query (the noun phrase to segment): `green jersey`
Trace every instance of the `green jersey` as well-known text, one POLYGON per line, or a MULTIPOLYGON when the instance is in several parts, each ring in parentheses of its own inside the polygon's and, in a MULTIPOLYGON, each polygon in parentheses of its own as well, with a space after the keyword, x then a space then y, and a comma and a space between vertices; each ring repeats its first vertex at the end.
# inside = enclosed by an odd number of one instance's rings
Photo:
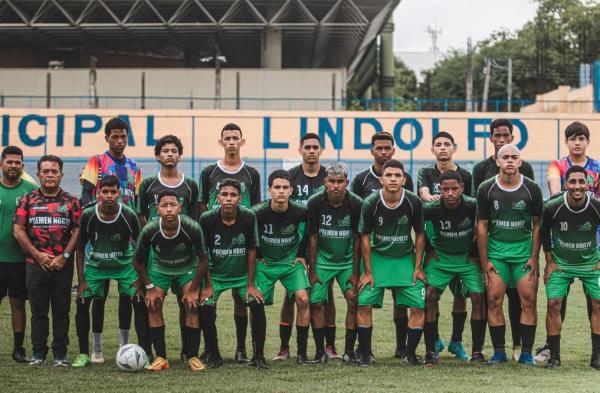
POLYGON ((541 217, 543 209, 543 201, 541 189, 535 182, 520 174, 520 183, 514 189, 505 189, 500 186, 498 178, 500 174, 483 182, 478 189, 477 204, 477 217, 488 221, 488 258, 509 263, 521 263, 526 261, 530 258, 532 249, 532 217, 541 217))
POLYGON ((238 180, 241 184, 241 206, 249 208, 261 201, 260 176, 257 170, 243 162, 239 169, 234 172, 228 171, 221 167, 220 163, 218 162, 203 168, 200 180, 200 201, 206 204, 209 210, 218 205, 217 198, 219 191, 219 185, 222 180, 226 178, 232 178, 238 180))
POLYGON ((393 207, 388 206, 383 198, 383 189, 371 194, 363 201, 358 232, 362 234, 371 234, 371 249, 386 257, 397 258, 413 253, 414 249, 414 243, 410 233, 413 229, 417 235, 424 232, 422 204, 418 197, 410 191, 404 190, 397 206, 393 207))
POLYGON ((267 200, 253 207, 256 216, 259 233, 258 252, 258 256, 263 259, 269 264, 293 264, 297 256, 303 258, 306 254, 306 243, 304 240, 304 227, 306 223, 307 212, 307 208, 290 200, 288 208, 285 212, 276 212, 271 209, 271 201, 267 200))
POLYGON ((167 237, 162 230, 162 219, 153 220, 146 225, 142 230, 137 242, 135 254, 135 258, 139 261, 148 261, 148 270, 153 270, 161 274, 168 275, 178 275, 188 272, 192 268, 198 265, 200 257, 205 256, 205 248, 204 241, 200 227, 194 220, 186 216, 178 215, 178 228, 176 234, 171 237, 167 237))
POLYGON ((2 252, 0 256, 0 263, 23 263, 26 257, 13 235, 13 218, 23 196, 38 188, 36 185, 21 179, 18 185, 11 187, 7 187, 0 180, 0 248, 2 252))
POLYGON ((199 188, 196 182, 192 179, 183 175, 179 184, 172 186, 164 184, 158 172, 158 174, 144 178, 141 184, 137 204, 137 211, 145 217, 148 221, 158 217, 157 208, 156 210, 158 194, 162 191, 167 190, 173 191, 177 194, 179 202, 181 206, 181 214, 188 216, 197 221, 199 213, 198 205, 199 197, 199 188))
POLYGON ((315 177, 309 177, 303 172, 302 165, 295 166, 288 171, 292 179, 293 191, 290 199, 306 206, 310 197, 316 193, 324 189, 324 181, 326 174, 325 168, 321 164, 319 171, 315 177))
POLYGON ((322 268, 346 268, 352 266, 353 262, 354 235, 358 233, 358 223, 360 218, 361 198, 347 190, 342 205, 334 208, 329 202, 327 192, 324 190, 312 196, 308 202, 307 237, 316 234, 318 239, 317 262, 322 268))
POLYGON ((134 248, 133 244, 139 236, 140 230, 140 224, 134 210, 119 202, 118 213, 114 219, 107 221, 102 219, 98 210, 99 208, 98 203, 94 203, 83 210, 81 217, 79 237, 80 244, 86 245, 89 241, 91 247, 87 260, 85 261, 86 265, 102 268, 108 268, 121 266, 131 264, 134 252, 134 248))
POLYGON ((224 224, 221 217, 221 208, 216 208, 203 213, 200 218, 200 223, 206 243, 209 257, 210 275, 222 280, 242 278, 248 274, 248 267, 247 250, 257 248, 258 236, 256 217, 253 211, 240 206, 237 211, 236 222, 230 226, 224 224))
POLYGON ((600 251, 598 250, 596 233, 600 222, 600 200, 586 195, 587 200, 583 208, 575 209, 569 206, 566 192, 547 201, 545 206, 540 233, 541 241, 545 252, 551 251, 554 260, 561 269, 580 272, 590 272, 600 259, 600 251))

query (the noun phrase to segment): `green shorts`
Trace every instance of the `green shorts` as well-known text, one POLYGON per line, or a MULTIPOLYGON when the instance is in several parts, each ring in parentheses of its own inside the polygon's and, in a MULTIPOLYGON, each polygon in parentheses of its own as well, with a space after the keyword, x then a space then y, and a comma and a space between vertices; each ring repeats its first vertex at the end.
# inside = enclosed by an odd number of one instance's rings
MULTIPOLYGON (((418 280, 415 285, 389 288, 394 292, 395 298, 395 306, 401 306, 423 309, 425 306, 425 287, 422 281, 418 280)), ((386 288, 381 288, 366 286, 360 293, 358 297, 358 306, 370 306, 374 308, 380 308, 383 306, 384 294, 386 288)))
POLYGON ((148 270, 148 278, 155 286, 161 288, 166 295, 170 287, 173 293, 179 296, 183 295, 182 289, 185 285, 193 280, 197 271, 197 266, 191 266, 189 271, 177 274, 165 274, 155 270, 150 267, 148 270))
POLYGON ((528 261, 517 263, 509 263, 490 259, 490 261, 494 266, 498 272, 501 278, 508 288, 515 288, 517 283, 525 276, 529 273, 530 269, 529 268, 525 270, 524 269, 528 261))
POLYGON ((227 279, 223 279, 215 277, 211 277, 213 288, 213 298, 206 300, 205 305, 216 305, 221 294, 226 290, 230 289, 236 294, 245 302, 246 295, 247 291, 248 281, 248 276, 242 276, 242 277, 227 279))
POLYGON ((316 283, 311 289, 309 300, 311 304, 326 302, 328 301, 328 291, 330 283, 335 279, 339 286, 342 293, 344 293, 349 289, 353 288, 352 283, 348 281, 353 273, 353 267, 345 267, 337 269, 323 269, 317 264, 315 268, 320 281, 316 283))
POLYGON ((275 282, 280 281, 286 290, 289 297, 292 298, 297 291, 309 289, 310 285, 306 271, 304 267, 301 263, 293 264, 274 264, 258 263, 256 269, 255 286, 259 289, 263 296, 266 305, 273 305, 275 282))
POLYGON ((458 255, 454 256, 449 256, 454 264, 449 264, 445 260, 443 264, 438 260, 432 259, 425 269, 428 284, 442 292, 450 285, 452 290, 452 284, 457 285, 457 281, 460 288, 458 294, 463 297, 470 293, 484 293, 483 276, 479 266, 465 255, 458 255))
POLYGON ((129 297, 134 296, 136 289, 132 284, 138 277, 137 273, 132 264, 107 268, 101 268, 89 265, 84 267, 84 278, 90 290, 84 293, 84 297, 87 298, 92 297, 98 299, 103 299, 105 291, 105 283, 109 280, 116 280, 118 283, 118 290, 120 295, 129 296, 129 297))
POLYGON ((567 296, 569 290, 569 286, 573 283, 574 279, 577 278, 582 281, 585 293, 595 300, 600 300, 600 271, 579 272, 567 271, 562 270, 560 271, 554 271, 549 278, 546 287, 547 298, 552 299, 563 298, 567 296))

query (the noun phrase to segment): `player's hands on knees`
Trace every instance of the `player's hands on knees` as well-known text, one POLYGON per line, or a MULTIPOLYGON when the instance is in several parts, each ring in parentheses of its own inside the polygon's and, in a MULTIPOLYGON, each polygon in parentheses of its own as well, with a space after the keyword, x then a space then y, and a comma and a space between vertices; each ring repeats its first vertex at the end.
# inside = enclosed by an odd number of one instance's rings
POLYGON ((76 298, 80 300, 82 304, 84 303, 85 299, 84 300, 84 295, 86 291, 90 291, 91 293, 91 290, 87 284, 84 280, 83 280, 78 283, 77 292, 76 298))
POLYGON ((135 288, 135 292, 133 296, 132 297, 132 301, 135 296, 139 301, 144 295, 143 294, 143 287, 140 278, 138 278, 132 282, 129 286, 131 288, 135 288))
POLYGON ((184 302, 185 307, 188 312, 195 310, 199 306, 200 302, 199 292, 197 289, 189 288, 185 291, 185 292, 182 298, 183 304, 184 302))
POLYGON ((146 291, 145 300, 146 305, 151 311, 155 312, 159 310, 161 305, 164 300, 164 291, 160 288, 156 286, 146 291))
POLYGON ((534 281, 538 279, 539 273, 539 259, 535 258, 530 258, 527 262, 523 269, 523 271, 527 271, 527 269, 531 269, 528 275, 528 279, 529 281, 534 280, 534 281))
POLYGON ((257 288, 253 285, 249 285, 247 289, 246 296, 246 303, 248 303, 248 299, 251 297, 256 301, 259 303, 264 303, 264 299, 262 294, 258 288, 257 288))
POLYGON ((301 263, 306 271, 308 271, 308 267, 306 261, 306 259, 301 257, 296 257, 294 264, 296 264, 301 263))
POLYGON ((214 297, 214 293, 213 286, 211 285, 207 285, 202 288, 202 289, 200 293, 200 304, 204 303, 207 300, 214 297))
POLYGON ((427 284, 426 276, 423 270, 419 267, 420 268, 415 268, 412 279, 413 285, 415 285, 417 280, 419 280, 423 282, 425 284, 427 284))
MULTIPOLYGON (((548 284, 547 283, 550 277, 554 271, 560 271, 560 270, 555 262, 547 260, 546 263, 546 267, 545 265, 543 280, 544 278, 544 284, 548 284)), ((595 268, 592 270, 598 270, 598 263, 595 268)))
POLYGON ((374 285, 374 282, 373 277, 371 273, 363 273, 360 278, 359 282, 358 283, 358 292, 361 292, 363 288, 365 288, 368 284, 372 289, 374 285))
POLYGON ((316 283, 320 283, 321 282, 320 278, 316 272, 314 273, 310 273, 309 276, 309 280, 312 288, 316 283))
POLYGON ((354 272, 347 280, 347 282, 351 283, 351 284, 353 288, 357 288, 358 287, 359 279, 358 274, 354 274, 354 272))
POLYGON ((489 286, 493 282, 494 276, 499 274, 497 270, 493 264, 491 262, 487 261, 488 262, 482 262, 482 269, 484 277, 484 282, 485 286, 489 286))

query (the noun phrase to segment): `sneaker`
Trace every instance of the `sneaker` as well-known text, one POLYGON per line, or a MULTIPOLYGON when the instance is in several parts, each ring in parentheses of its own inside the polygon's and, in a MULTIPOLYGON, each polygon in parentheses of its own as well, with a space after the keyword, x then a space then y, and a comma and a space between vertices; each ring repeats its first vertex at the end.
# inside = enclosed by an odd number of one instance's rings
POLYGON ((592 353, 590 364, 590 367, 592 367, 596 369, 596 370, 600 370, 600 352, 596 353, 592 353))
POLYGON ((397 345, 394 355, 395 358, 403 359, 406 355, 406 347, 398 347, 397 345))
POLYGON ((101 364, 105 363, 105 360, 103 356, 103 352, 93 352, 91 358, 91 362, 94 364, 101 364))
POLYGON ((188 365, 189 369, 193 372, 197 372, 206 370, 207 368, 206 364, 205 364, 197 357, 193 357, 188 360, 188 365))
POLYGON ((248 359, 245 349, 237 349, 234 358, 237 363, 242 364, 247 364, 251 362, 250 359, 248 359))
POLYGON ((25 363, 29 363, 29 359, 26 357, 26 353, 24 348, 22 347, 20 348, 15 348, 12 353, 12 358, 15 362, 25 364, 25 363))
POLYGON ((405 358, 405 362, 410 365, 419 365, 422 363, 421 359, 418 355, 414 354, 410 354, 408 352, 405 358))
POLYGON ((289 348, 280 348, 279 352, 278 353, 273 359, 273 361, 284 361, 290 358, 291 357, 290 354, 289 348))
POLYGON ((502 351, 503 352, 495 352, 489 362, 491 364, 505 363, 509 361, 508 360, 506 353, 502 351))
POLYGON ((518 362, 519 359, 521 354, 521 346, 513 346, 513 348, 512 357, 513 361, 518 362))
POLYGON ((323 364, 327 363, 328 359, 329 359, 326 353, 324 352, 317 352, 314 357, 313 362, 315 364, 323 364))
POLYGON ((445 349, 445 345, 443 341, 439 338, 438 338, 435 343, 435 353, 436 357, 439 357, 440 353, 445 349))
POLYGON ((335 347, 333 346, 327 346, 325 352, 329 360, 337 359, 341 359, 341 357, 336 351, 335 347))
POLYGON ((457 359, 465 361, 469 360, 469 357, 466 352, 462 343, 463 342, 456 342, 450 341, 448 345, 448 351, 453 354, 454 354, 457 359))
POLYGON ((357 362, 357 358, 355 352, 353 351, 349 351, 351 352, 347 352, 342 355, 342 361, 345 363, 350 363, 352 364, 357 362))
POLYGON ((258 356, 260 357, 253 356, 253 357, 247 365, 247 366, 256 368, 257 369, 270 369, 270 367, 266 362, 264 356, 258 356))
POLYGON ((312 364, 313 363, 309 360, 307 355, 298 353, 296 357, 296 364, 301 366, 308 365, 312 364))
POLYGON ((424 360, 424 363, 425 367, 430 368, 434 368, 437 362, 437 359, 435 355, 435 352, 431 351, 430 352, 426 352, 424 360))
POLYGON ((79 354, 73 362, 71 367, 80 368, 85 367, 91 364, 91 358, 86 354, 79 354))
POLYGON ((374 357, 373 355, 370 355, 366 356, 362 356, 360 360, 357 364, 361 367, 367 367, 371 366, 374 362, 374 357))
POLYGON ((536 350, 534 360, 537 362, 541 362, 548 361, 551 357, 551 353, 548 345, 547 344, 542 347, 537 349, 536 350))
POLYGON ((220 368, 223 364, 223 360, 220 354, 220 353, 215 354, 209 353, 207 353, 206 358, 202 358, 201 361, 205 364, 207 368, 212 369, 220 368))
POLYGON ((561 363, 560 354, 551 354, 550 358, 548 359, 547 364, 543 367, 550 369, 552 369, 557 368, 561 366, 561 363))
POLYGON ((477 363, 486 365, 488 362, 482 352, 473 352, 469 360, 470 363, 477 363))
POLYGON ((40 355, 36 355, 35 352, 32 357, 30 359, 28 364, 31 366, 39 366, 44 365, 46 360, 44 356, 40 355))
POLYGON ((53 367, 69 367, 70 364, 69 363, 67 360, 66 356, 61 356, 55 356, 53 362, 53 367))
POLYGON ((160 371, 164 369, 169 369, 169 364, 167 360, 159 356, 156 356, 153 362, 146 369, 146 370, 156 372, 160 371))
POLYGON ((533 366, 536 364, 534 359, 531 353, 527 352, 522 352, 517 363, 522 364, 533 366))

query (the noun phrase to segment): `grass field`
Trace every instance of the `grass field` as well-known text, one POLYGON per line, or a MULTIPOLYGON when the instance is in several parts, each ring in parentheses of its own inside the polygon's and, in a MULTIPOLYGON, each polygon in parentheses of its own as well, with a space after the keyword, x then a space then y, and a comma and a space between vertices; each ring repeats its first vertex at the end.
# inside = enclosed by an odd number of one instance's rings
MULTIPOLYGON (((131 374, 119 372, 114 362, 118 339, 116 304, 117 299, 113 290, 107 304, 107 316, 105 321, 104 352, 108 363, 83 369, 54 369, 50 366, 30 367, 16 364, 11 360, 12 340, 9 305, 6 299, 0 307, 0 392, 15 392, 61 391, 70 392, 108 391, 112 393, 141 391, 168 392, 204 391, 213 392, 329 392, 333 391, 356 392, 404 391, 417 392, 532 392, 566 391, 599 392, 600 373, 588 367, 591 346, 589 328, 581 285, 577 282, 573 287, 569 300, 567 317, 562 336, 562 368, 555 370, 519 366, 513 362, 500 366, 474 366, 454 360, 449 353, 444 352, 436 368, 411 367, 392 357, 395 344, 394 327, 391 317, 391 296, 387 294, 384 309, 374 311, 373 348, 377 363, 371 368, 361 368, 332 361, 328 364, 297 367, 293 358, 282 364, 271 363, 272 367, 269 371, 259 371, 235 364, 231 360, 235 346, 235 332, 232 315, 232 301, 229 295, 222 296, 219 306, 218 323, 221 350, 226 364, 220 369, 193 374, 178 360, 180 342, 177 321, 177 306, 172 295, 167 296, 167 348, 172 368, 158 374, 141 373, 131 374)), ((279 347, 278 326, 279 304, 267 308, 268 326, 266 352, 270 358, 279 347)), ((440 330, 441 337, 447 342, 451 329, 450 307, 451 295, 447 294, 442 298, 440 330)), ((535 346, 545 340, 545 291, 540 289, 539 304, 539 321, 535 346)), ((343 322, 345 305, 336 287, 338 311, 337 320, 338 327, 337 342, 338 350, 343 348, 343 322)), ((74 359, 78 351, 74 322, 74 307, 72 307, 69 355, 70 360, 74 359)), ((464 342, 470 352, 470 328, 467 320, 464 342)), ((492 352, 487 334, 485 352, 488 357, 492 352)), ((309 356, 313 354, 312 338, 309 338, 309 356)), ((292 337, 292 352, 295 352, 295 331, 292 337)), ((282 288, 278 286, 276 299, 281 298, 282 288)), ((30 355, 30 344, 27 333, 26 346, 30 355)), ((422 339, 419 351, 421 355, 424 350, 422 339)), ((132 340, 136 336, 132 328, 132 340)), ((507 336, 507 344, 512 343, 507 336)), ((248 349, 250 337, 248 332, 248 349)))

